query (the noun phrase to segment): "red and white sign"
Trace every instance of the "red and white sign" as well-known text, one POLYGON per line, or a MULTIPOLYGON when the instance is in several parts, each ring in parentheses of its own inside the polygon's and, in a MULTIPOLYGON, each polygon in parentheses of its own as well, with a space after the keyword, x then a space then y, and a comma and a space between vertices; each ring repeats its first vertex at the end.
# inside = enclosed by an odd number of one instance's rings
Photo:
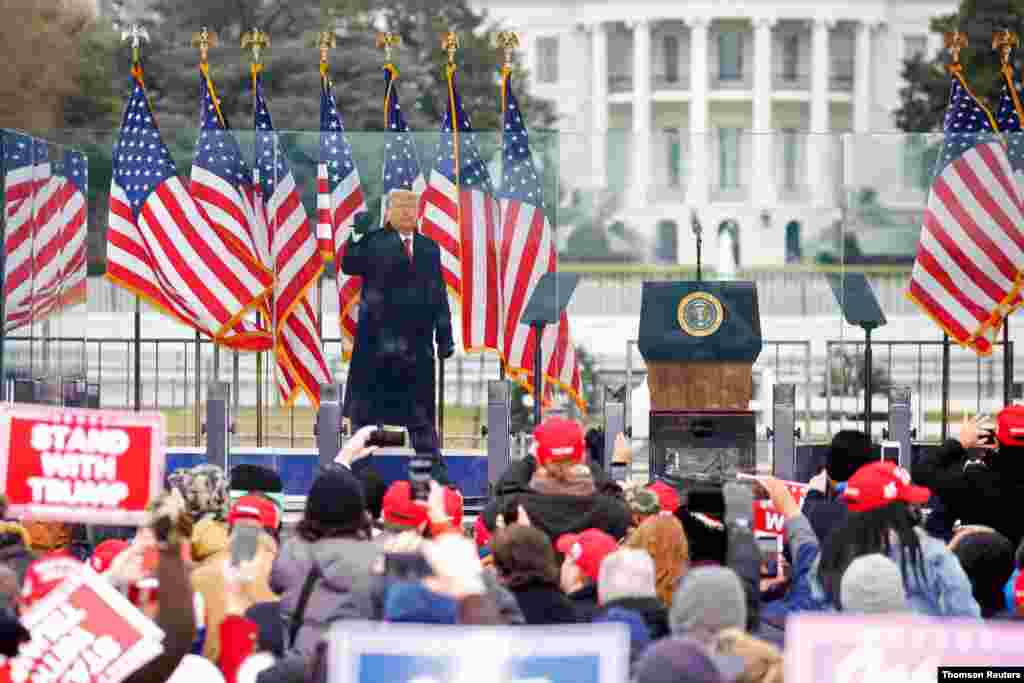
POLYGON ((165 429, 163 416, 157 412, 143 413, 60 408, 45 406, 13 404, 0 406, 0 479, 13 516, 30 519, 120 525, 141 525, 145 518, 145 507, 162 489, 165 466, 165 429))
POLYGON ((6 661, 0 668, 0 683, 26 683, 40 681, 87 683, 119 683, 163 652, 164 632, 104 579, 87 567, 83 567, 82 571, 68 577, 53 591, 22 616, 22 622, 33 638, 21 647, 17 656, 6 661))
MULTIPOLYGON (((770 500, 754 500, 753 530, 757 536, 779 536, 783 534, 785 521, 781 513, 777 511, 770 500)), ((787 481, 785 483, 794 497, 798 505, 802 507, 805 498, 809 490, 810 485, 787 481)))

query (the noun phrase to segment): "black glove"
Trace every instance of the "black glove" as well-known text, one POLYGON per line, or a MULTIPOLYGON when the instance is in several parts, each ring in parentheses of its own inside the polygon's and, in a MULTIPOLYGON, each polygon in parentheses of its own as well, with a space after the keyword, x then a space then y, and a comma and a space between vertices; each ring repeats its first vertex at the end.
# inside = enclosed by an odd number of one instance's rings
POLYGON ((372 219, 372 216, 366 211, 355 214, 353 221, 353 232, 356 234, 361 236, 373 231, 379 227, 372 219))

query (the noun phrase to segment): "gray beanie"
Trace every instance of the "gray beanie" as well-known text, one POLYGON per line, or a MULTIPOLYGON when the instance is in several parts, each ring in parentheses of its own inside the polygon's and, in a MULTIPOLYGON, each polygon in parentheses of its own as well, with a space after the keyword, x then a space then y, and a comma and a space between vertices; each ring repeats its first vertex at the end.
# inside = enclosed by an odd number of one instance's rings
POLYGON ((674 596, 670 614, 671 632, 676 635, 683 635, 707 642, 725 628, 745 630, 747 615, 746 597, 740 580, 733 570, 718 566, 694 568, 683 579, 674 596))
POLYGON ((851 563, 842 575, 840 589, 840 597, 842 609, 847 612, 873 614, 908 611, 907 600, 902 575, 898 565, 886 556, 877 553, 859 557, 851 563))

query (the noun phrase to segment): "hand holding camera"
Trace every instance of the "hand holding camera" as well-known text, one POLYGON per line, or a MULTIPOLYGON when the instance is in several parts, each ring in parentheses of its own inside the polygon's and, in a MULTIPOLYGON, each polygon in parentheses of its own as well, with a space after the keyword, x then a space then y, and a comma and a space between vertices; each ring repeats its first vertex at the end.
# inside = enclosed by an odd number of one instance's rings
POLYGON ((371 443, 373 435, 378 431, 378 427, 371 425, 363 427, 354 434, 344 445, 335 459, 334 462, 345 466, 349 468, 357 461, 367 457, 377 450, 378 446, 371 443))

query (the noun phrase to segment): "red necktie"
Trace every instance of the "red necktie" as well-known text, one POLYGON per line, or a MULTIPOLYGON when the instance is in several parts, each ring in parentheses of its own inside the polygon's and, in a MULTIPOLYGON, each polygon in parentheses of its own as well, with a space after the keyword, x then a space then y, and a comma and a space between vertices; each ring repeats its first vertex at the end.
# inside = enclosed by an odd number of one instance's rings
POLYGON ((413 261, 412 238, 406 238, 402 240, 410 263, 413 261))

